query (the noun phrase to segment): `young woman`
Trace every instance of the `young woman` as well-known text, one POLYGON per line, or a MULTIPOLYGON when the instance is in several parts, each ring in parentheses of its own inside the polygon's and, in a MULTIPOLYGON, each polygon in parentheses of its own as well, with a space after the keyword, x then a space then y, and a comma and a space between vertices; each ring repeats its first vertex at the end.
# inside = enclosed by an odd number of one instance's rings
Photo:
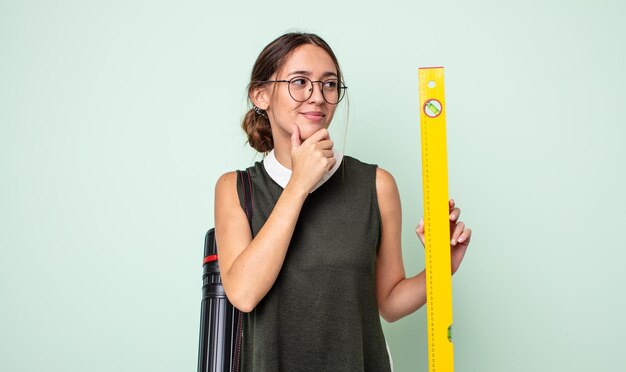
MULTIPOLYGON (((343 155, 336 150, 327 130, 346 89, 336 56, 326 42, 315 34, 289 33, 278 38, 264 48, 253 67, 248 94, 253 107, 246 115, 242 125, 251 146, 268 156, 248 169, 252 184, 253 217, 251 227, 244 212, 243 187, 235 172, 223 174, 217 182, 215 196, 215 224, 223 286, 232 304, 245 313, 242 366, 244 371, 389 371, 390 365, 379 316, 392 323, 418 309, 426 303, 425 272, 406 279, 401 250, 401 210, 399 194, 393 177, 383 169, 343 155)), ((470 241, 471 231, 459 220, 460 210, 450 199, 452 273, 458 269, 470 241)), ((424 224, 422 219, 416 230, 419 239, 424 243, 424 224)))

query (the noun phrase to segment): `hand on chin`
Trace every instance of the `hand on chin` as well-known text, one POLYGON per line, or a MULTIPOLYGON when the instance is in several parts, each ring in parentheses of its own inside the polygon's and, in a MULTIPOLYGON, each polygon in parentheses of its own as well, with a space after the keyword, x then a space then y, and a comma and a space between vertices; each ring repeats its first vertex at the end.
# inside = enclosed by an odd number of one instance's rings
POLYGON ((320 123, 304 123, 300 122, 295 124, 299 126, 301 140, 303 141, 307 139, 313 135, 316 132, 324 128, 326 128, 320 123))

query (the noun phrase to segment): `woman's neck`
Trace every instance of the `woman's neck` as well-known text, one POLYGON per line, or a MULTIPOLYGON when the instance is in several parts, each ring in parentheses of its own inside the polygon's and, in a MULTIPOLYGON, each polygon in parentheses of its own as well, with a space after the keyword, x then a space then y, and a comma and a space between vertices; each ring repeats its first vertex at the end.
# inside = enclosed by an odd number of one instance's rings
POLYGON ((280 164, 289 169, 292 170, 291 155, 291 143, 284 143, 284 141, 280 141, 279 143, 274 143, 275 147, 274 148, 274 155, 280 164))

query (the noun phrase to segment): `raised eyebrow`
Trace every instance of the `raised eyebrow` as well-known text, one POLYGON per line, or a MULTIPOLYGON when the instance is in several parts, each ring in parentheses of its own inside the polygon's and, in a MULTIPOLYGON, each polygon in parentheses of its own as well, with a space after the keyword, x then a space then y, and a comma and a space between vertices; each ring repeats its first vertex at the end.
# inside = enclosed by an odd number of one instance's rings
MULTIPOLYGON (((302 76, 309 77, 313 74, 309 71, 299 70, 300 71, 295 71, 290 73, 286 76, 292 76, 297 75, 302 76)), ((322 78, 332 77, 337 78, 337 74, 334 72, 326 71, 322 76, 322 78)))
POLYGON ((298 70, 300 71, 295 71, 288 74, 287 76, 290 76, 297 75, 309 77, 311 74, 311 72, 302 70, 298 70))

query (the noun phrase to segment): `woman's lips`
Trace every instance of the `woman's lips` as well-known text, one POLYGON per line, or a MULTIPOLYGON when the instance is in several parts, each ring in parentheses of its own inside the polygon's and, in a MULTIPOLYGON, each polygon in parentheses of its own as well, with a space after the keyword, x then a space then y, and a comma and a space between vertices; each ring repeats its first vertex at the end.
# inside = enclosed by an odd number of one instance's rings
POLYGON ((320 112, 302 112, 301 114, 309 120, 314 121, 320 121, 326 116, 324 113, 320 112))

